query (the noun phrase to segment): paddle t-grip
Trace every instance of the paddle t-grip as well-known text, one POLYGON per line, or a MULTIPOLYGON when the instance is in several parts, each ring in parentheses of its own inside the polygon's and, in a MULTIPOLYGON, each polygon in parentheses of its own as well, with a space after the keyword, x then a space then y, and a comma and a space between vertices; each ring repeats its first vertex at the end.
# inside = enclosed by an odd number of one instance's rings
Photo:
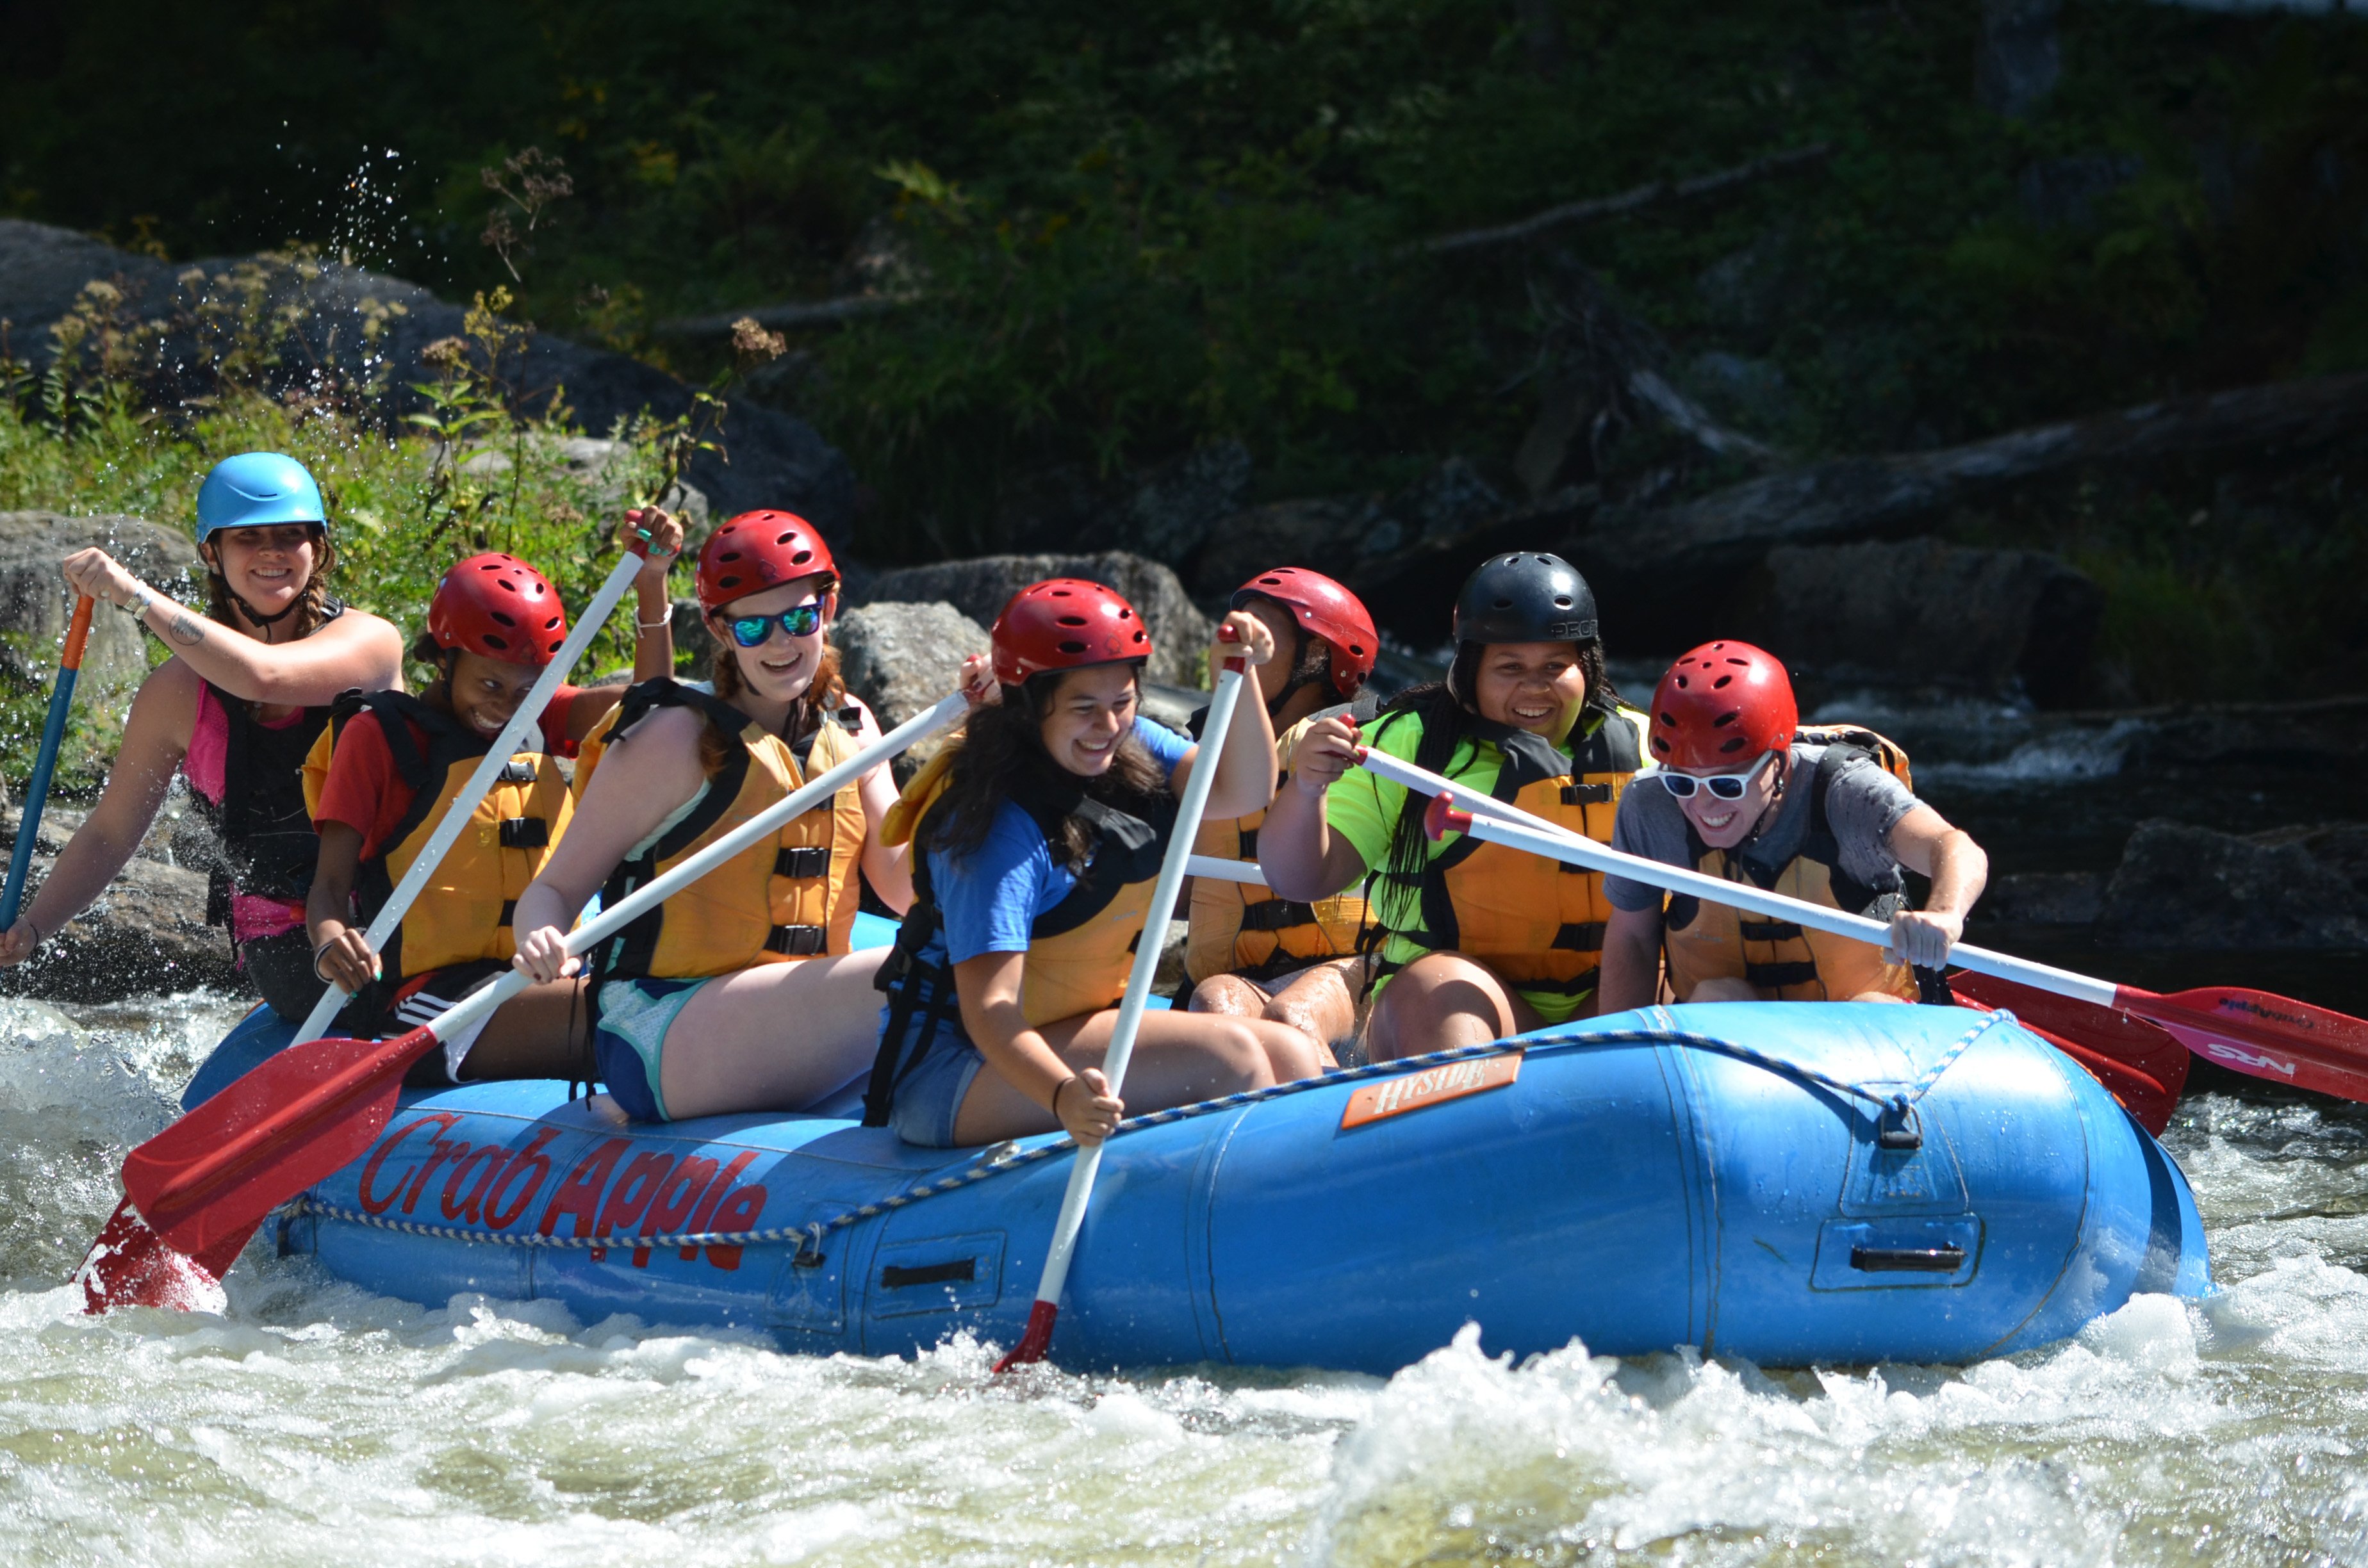
MULTIPOLYGON (((1233 655, 1222 661, 1221 669, 1236 673, 1245 673, 1248 667, 1246 656, 1233 655)), ((1237 633, 1230 624, 1221 624, 1218 629, 1218 640, 1223 642, 1233 643, 1240 641, 1237 633)))
POLYGON ((1424 824, 1427 835, 1435 843, 1451 833, 1463 834, 1470 832, 1473 821, 1472 812, 1455 808, 1452 795, 1442 793, 1432 797, 1424 815, 1424 824))

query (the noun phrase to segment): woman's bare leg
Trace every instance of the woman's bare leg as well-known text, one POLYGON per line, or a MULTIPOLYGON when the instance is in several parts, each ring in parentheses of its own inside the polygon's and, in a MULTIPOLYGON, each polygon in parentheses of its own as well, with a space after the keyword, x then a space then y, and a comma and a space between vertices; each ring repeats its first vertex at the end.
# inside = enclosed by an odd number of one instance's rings
POLYGON ((1510 986, 1484 963, 1455 951, 1426 954, 1393 977, 1377 1000, 1368 1025, 1368 1042, 1372 1061, 1386 1062, 1455 1047, 1482 1044, 1540 1027, 1543 1019, 1510 986))
POLYGON ((677 1016, 666 1037, 661 1070, 663 1097, 668 1115, 677 1119, 731 1111, 798 1109, 843 1086, 869 1067, 879 1047, 881 998, 871 981, 888 949, 747 968, 702 986, 677 1016))
POLYGON ((1357 996, 1363 971, 1364 960, 1350 958, 1315 964, 1291 976, 1271 995, 1262 1012, 1264 1018, 1294 1027, 1319 1046, 1326 1065, 1334 1065, 1332 1043, 1351 1038, 1357 1028, 1357 996))
POLYGON ((1197 984, 1187 1004, 1189 1012, 1242 1017, 1263 1017, 1270 994, 1259 984, 1237 974, 1218 974, 1197 984))
MULTIPOLYGON (((1298 1029, 1259 1019, 1169 1011, 1144 1015, 1121 1095, 1132 1115, 1315 1075, 1323 1066, 1312 1043, 1298 1029)), ((975 1077, 955 1120, 956 1142, 968 1146, 1055 1131, 1059 1126, 1048 1110, 1019 1092, 989 1066, 975 1077)), ((1101 1067, 1116 1025, 1116 1010, 1105 1010, 1048 1024, 1041 1031, 1052 1048, 1077 1071, 1101 1067)))

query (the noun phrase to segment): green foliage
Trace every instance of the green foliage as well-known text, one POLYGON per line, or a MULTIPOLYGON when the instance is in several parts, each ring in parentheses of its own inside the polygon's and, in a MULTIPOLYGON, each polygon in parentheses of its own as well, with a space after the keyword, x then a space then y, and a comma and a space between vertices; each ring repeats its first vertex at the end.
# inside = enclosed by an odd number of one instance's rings
MULTIPOLYGON (((23 790, 43 732, 56 676, 59 650, 55 646, 40 647, 26 634, 0 631, 0 755, 10 759, 7 799, 12 809, 23 807, 23 790)), ((111 716, 99 712, 85 698, 70 709, 52 782, 52 794, 61 799, 93 795, 103 783, 116 748, 118 728, 111 716)))
MULTIPOLYGON (((513 552, 542 570, 570 606, 583 606, 617 562, 614 533, 623 509, 666 494, 722 420, 720 387, 702 395, 677 420, 629 419, 609 434, 617 444, 593 463, 575 459, 567 443, 575 432, 563 401, 527 413, 498 367, 512 361, 521 328, 506 315, 507 291, 479 295, 462 336, 430 346, 438 380, 419 387, 429 407, 389 431, 354 387, 303 398, 270 396, 261 380, 282 324, 260 309, 222 323, 216 391, 162 417, 142 414, 135 344, 163 325, 122 319, 114 290, 96 284, 58 332, 60 350, 41 377, 0 361, 0 510, 40 507, 74 514, 129 513, 172 528, 193 528, 197 489, 212 464, 240 450, 282 450, 302 461, 324 489, 339 558, 333 590, 412 633, 420 628, 437 581, 454 561, 489 549, 513 552)), ((630 666, 634 633, 620 615, 592 644, 585 673, 630 666)), ((34 703, 33 733, 45 696, 10 688, 2 701, 34 703)))
MULTIPOLYGON (((877 494, 862 551, 882 561, 1009 545, 1048 477, 1112 476, 1219 438, 1247 443, 1262 497, 1388 489, 1452 453, 1510 490, 1510 463, 1591 287, 1656 335, 1675 380, 1712 350, 1756 365, 1775 396, 1721 415, 1798 457, 1929 447, 2171 394, 2368 365, 2368 29, 2353 15, 2227 15, 2130 0, 2063 7, 2061 85, 2030 119, 2008 121, 1974 98, 1978 7, 1957 0, 1052 0, 784 6, 766 0, 379 0, 238 13, 147 0, 90 0, 22 18, 0 69, 13 108, 0 208, 185 256, 257 247, 298 232, 455 295, 512 287, 517 315, 698 375, 725 369, 730 350, 664 331, 670 318, 866 290, 912 298, 900 308, 803 332, 767 394, 817 422, 877 494), (1832 148, 1817 168, 1510 245, 1432 256, 1421 240, 1815 142, 1832 148)), ((223 404, 165 433, 142 425, 88 369, 121 347, 93 329, 67 381, 15 397, 44 434, 0 437, 0 483, 41 498, 101 490, 187 506, 179 450, 290 422, 344 472, 335 482, 394 540, 581 546, 553 517, 584 501, 523 429, 452 393, 399 441, 334 414, 223 404)), ((2115 666, 2135 690, 2176 684, 2156 650, 2249 626, 2215 665, 2254 682, 2326 600, 2313 563, 2211 528, 2170 550, 2137 502, 2081 533, 2083 559, 2113 587, 2115 666)), ((1732 472, 1648 430, 1608 448, 1598 478, 1611 497, 1715 484, 1732 472)), ((400 614, 419 591, 400 547, 375 557, 359 524, 351 568, 400 614)))
POLYGON ((2368 31, 2348 17, 2227 17, 2123 0, 2065 10, 2063 85, 2034 119, 2012 123, 1977 106, 1971 89, 1978 8, 1949 0, 1565 1, 1545 7, 1560 41, 1534 37, 1536 8, 1480 0, 1182 0, 782 6, 749 0, 529 0, 506 6, 408 0, 222 15, 154 0, 100 0, 28 23, 6 64, 17 131, 0 168, 0 204, 182 252, 271 243, 298 229, 448 290, 514 284, 532 319, 701 372, 724 357, 655 329, 670 317, 868 287, 924 296, 916 306, 814 332, 784 395, 852 453, 881 497, 874 555, 1001 543, 1031 476, 1064 467, 1102 473, 1224 437, 1249 442, 1267 494, 1378 486, 1452 451, 1501 472, 1537 404, 1533 370, 1566 251, 1685 357, 1713 347, 1774 365, 1789 392, 1757 430, 1805 454, 1930 444, 2187 389, 2362 362, 2361 222, 2368 215, 2368 31), (1821 170, 1515 246, 1428 259, 1407 243, 1819 140, 1835 150, 1821 170))

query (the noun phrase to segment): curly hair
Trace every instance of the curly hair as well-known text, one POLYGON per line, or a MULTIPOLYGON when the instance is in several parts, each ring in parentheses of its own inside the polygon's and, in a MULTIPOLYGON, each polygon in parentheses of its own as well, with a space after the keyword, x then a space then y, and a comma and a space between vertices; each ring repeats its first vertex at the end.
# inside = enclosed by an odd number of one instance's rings
MULTIPOLYGON (((1001 807, 1022 779, 1043 785, 1057 795, 1093 800, 1140 816, 1167 787, 1163 767, 1130 730, 1121 733, 1109 769, 1091 779, 1062 768, 1043 747, 1041 721, 1069 671, 1034 675, 1023 687, 1003 687, 1001 704, 978 707, 968 714, 951 765, 945 793, 921 821, 916 846, 962 859, 984 845, 1001 807)), ((1071 871, 1080 870, 1093 849, 1094 830, 1073 810, 1049 842, 1055 863, 1071 871)), ((1133 661, 1134 678, 1139 687, 1143 662, 1133 661)))

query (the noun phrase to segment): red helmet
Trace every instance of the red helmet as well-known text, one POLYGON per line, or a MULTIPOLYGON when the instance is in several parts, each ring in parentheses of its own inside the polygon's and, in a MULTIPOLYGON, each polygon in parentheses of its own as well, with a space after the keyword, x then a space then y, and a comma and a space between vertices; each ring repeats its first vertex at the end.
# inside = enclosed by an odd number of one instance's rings
POLYGON ((804 519, 784 511, 768 509, 741 513, 715 529, 700 551, 696 577, 696 596, 703 609, 712 610, 732 601, 791 581, 819 574, 830 576, 835 587, 838 575, 830 551, 816 529, 804 519))
POLYGON ((463 560, 449 569, 434 592, 427 620, 427 633, 439 648, 463 649, 500 661, 540 667, 549 664, 568 635, 561 597, 539 571, 507 553, 484 553, 463 560))
POLYGON ((1021 590, 1006 606, 992 631, 992 667, 998 683, 1016 687, 1036 674, 1123 660, 1146 660, 1154 647, 1140 616, 1121 596, 1103 585, 1063 577, 1042 582, 1021 590))
POLYGON ((1687 767, 1741 767, 1766 753, 1789 749, 1799 724, 1796 700, 1783 665, 1771 655, 1747 643, 1729 641, 1702 645, 1681 656, 1662 679, 1654 696, 1648 743, 1654 761, 1687 767))
POLYGON ((1355 596, 1333 579, 1307 569, 1282 566, 1258 575, 1235 592, 1227 608, 1237 610, 1250 596, 1265 597, 1287 607, 1304 631, 1325 639, 1331 650, 1330 677, 1335 689, 1343 699, 1354 698, 1374 668, 1380 641, 1368 610, 1355 596))

